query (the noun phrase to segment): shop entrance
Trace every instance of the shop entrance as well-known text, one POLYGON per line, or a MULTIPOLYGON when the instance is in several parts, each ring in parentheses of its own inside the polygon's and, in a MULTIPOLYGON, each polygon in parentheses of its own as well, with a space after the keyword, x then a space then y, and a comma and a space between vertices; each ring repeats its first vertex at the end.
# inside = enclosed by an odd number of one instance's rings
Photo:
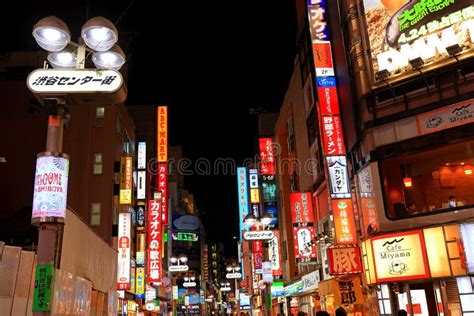
POLYGON ((409 290, 409 294, 411 302, 411 308, 408 298, 407 293, 399 294, 399 309, 405 309, 408 313, 408 315, 419 316, 424 316, 443 315, 442 311, 441 298, 438 287, 433 286, 433 282, 427 282, 423 283, 413 283, 408 285, 409 290))

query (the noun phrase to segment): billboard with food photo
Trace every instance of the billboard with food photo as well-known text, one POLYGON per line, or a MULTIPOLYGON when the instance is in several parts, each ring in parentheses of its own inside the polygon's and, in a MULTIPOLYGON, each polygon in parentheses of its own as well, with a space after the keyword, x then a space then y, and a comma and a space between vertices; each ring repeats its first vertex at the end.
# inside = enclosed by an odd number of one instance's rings
POLYGON ((382 70, 398 73, 411 69, 409 61, 419 57, 426 63, 434 62, 449 56, 446 48, 459 46, 458 52, 464 52, 474 46, 474 0, 364 0, 364 5, 369 39, 375 73, 382 70))

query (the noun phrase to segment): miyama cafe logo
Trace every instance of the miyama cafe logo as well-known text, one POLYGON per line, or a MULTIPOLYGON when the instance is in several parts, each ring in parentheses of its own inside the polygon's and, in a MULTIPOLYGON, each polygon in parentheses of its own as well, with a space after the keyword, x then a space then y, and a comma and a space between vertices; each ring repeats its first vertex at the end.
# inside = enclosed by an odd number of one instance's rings
POLYGON ((391 260, 391 263, 389 267, 389 273, 393 275, 401 275, 408 270, 407 264, 400 261, 406 258, 411 257, 411 248, 404 249, 401 243, 405 238, 395 239, 386 242, 382 245, 387 251, 380 253, 381 259, 387 260, 391 260))

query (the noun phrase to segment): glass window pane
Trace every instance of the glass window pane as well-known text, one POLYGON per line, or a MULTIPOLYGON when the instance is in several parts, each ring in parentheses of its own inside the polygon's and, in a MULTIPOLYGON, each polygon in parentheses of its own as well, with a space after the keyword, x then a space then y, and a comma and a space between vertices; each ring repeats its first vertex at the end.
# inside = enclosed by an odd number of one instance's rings
POLYGON ((95 226, 100 225, 101 215, 101 203, 92 203, 91 208, 91 225, 95 226))
POLYGON ((469 277, 460 277, 456 279, 457 281, 458 289, 460 294, 463 294, 472 293, 472 287, 471 278, 469 277))
POLYGON ((94 164, 93 173, 96 174, 102 174, 102 164, 94 164))
POLYGON ((384 305, 383 300, 379 300, 379 309, 381 314, 385 314, 384 307, 384 305))
POLYGON ((105 113, 105 108, 103 107, 97 107, 96 110, 96 118, 103 118, 105 113))
POLYGON ((390 300, 385 300, 383 301, 384 303, 385 312, 386 314, 390 314, 392 313, 391 311, 391 307, 390 300))
POLYGON ((460 295, 462 310, 468 312, 474 312, 474 295, 470 294, 472 295, 460 295))
POLYGON ((389 288, 387 284, 383 284, 381 285, 382 293, 382 297, 386 299, 390 297, 389 292, 389 288))
POLYGON ((100 224, 100 214, 98 215, 92 215, 91 218, 91 226, 99 226, 100 224))
POLYGON ((102 154, 100 153, 96 153, 94 156, 94 162, 97 163, 101 163, 102 161, 102 154))

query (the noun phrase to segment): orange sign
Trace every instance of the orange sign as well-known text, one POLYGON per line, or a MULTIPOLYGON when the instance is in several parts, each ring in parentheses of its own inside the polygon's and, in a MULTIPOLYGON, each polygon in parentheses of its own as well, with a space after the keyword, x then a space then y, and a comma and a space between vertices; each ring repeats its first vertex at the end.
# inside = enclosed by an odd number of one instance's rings
POLYGON ((336 244, 353 244, 357 243, 356 227, 355 224, 353 211, 352 200, 350 199, 332 199, 332 206, 335 226, 336 236, 336 244))
POLYGON ((159 106, 157 109, 157 154, 158 162, 167 162, 168 154, 168 125, 167 116, 168 112, 167 110, 167 106, 159 106))
POLYGON ((361 199, 362 210, 363 214, 364 229, 368 232, 373 231, 378 231, 379 227, 379 223, 378 219, 377 210, 375 205, 375 201, 373 197, 366 197, 361 199))
POLYGON ((133 168, 132 157, 121 157, 120 174, 120 193, 119 200, 120 204, 132 204, 132 176, 133 168))

